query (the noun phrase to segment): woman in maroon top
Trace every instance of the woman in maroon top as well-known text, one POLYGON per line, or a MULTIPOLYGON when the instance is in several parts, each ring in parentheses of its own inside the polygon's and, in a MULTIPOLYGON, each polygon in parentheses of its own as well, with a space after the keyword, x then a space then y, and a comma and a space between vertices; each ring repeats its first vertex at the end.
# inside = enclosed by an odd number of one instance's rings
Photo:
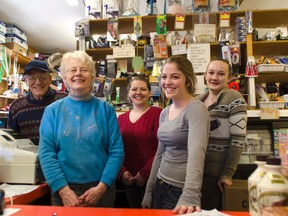
POLYGON ((144 195, 146 183, 149 177, 150 172, 155 153, 157 149, 158 143, 157 133, 159 125, 159 116, 162 109, 158 107, 150 107, 149 102, 151 95, 151 87, 147 79, 143 76, 137 76, 130 81, 128 88, 128 95, 133 105, 133 109, 119 116, 118 120, 123 140, 125 152, 125 156, 124 163, 119 174, 119 178, 124 183, 125 189, 129 204, 131 208, 142 208, 141 203, 144 195))

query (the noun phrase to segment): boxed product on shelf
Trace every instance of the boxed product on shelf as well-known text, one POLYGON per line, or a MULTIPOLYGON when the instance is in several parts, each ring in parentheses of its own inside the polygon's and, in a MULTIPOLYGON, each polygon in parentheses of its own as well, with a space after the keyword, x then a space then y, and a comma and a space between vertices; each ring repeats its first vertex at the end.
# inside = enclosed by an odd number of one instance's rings
POLYGON ((266 73, 279 72, 283 72, 284 70, 285 64, 261 64, 256 67, 256 68, 259 74, 260 73, 266 73))
POLYGON ((7 34, 6 32, 6 43, 10 43, 8 42, 12 43, 15 42, 17 44, 21 46, 25 49, 28 50, 28 45, 27 41, 24 40, 17 36, 18 35, 12 34, 7 34))
POLYGON ((0 43, 5 43, 6 39, 5 38, 5 33, 4 33, 0 31, 0 43))
POLYGON ((6 31, 6 24, 4 22, 0 21, 0 32, 4 33, 5 35, 6 31))
POLYGON ((26 57, 27 57, 27 49, 24 48, 18 44, 14 42, 11 42, 7 43, 3 44, 3 45, 17 53, 18 53, 26 57))
POLYGON ((285 101, 261 101, 263 102, 259 102, 259 107, 262 108, 284 108, 286 103, 288 102, 285 101))
POLYGON ((285 65, 284 72, 288 72, 288 65, 285 65))
POLYGON ((6 24, 5 23, 0 21, 0 43, 5 43, 5 39, 6 29, 6 24))
POLYGON ((27 41, 27 35, 16 26, 11 24, 7 24, 6 27, 6 34, 14 34, 18 36, 20 38, 25 41, 27 41))

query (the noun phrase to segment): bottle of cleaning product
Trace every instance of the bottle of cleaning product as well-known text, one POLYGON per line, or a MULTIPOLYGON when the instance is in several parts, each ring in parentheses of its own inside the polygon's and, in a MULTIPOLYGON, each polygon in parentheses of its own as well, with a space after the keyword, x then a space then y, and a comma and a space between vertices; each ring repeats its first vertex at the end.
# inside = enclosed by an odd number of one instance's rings
POLYGON ((267 165, 264 165, 265 169, 267 169, 267 171, 263 178, 260 181, 257 188, 258 200, 259 215, 262 215, 262 212, 266 210, 266 208, 272 207, 275 206, 279 207, 282 206, 287 206, 288 202, 288 180, 281 172, 281 158, 269 157, 266 160, 267 165))
POLYGON ((146 10, 146 15, 152 15, 159 14, 157 7, 157 1, 155 0, 147 0, 146 3, 147 3, 146 10))
POLYGON ((249 202, 249 211, 251 216, 259 216, 258 202, 257 199, 257 185, 266 173, 266 168, 263 166, 266 164, 266 160, 268 156, 269 155, 257 155, 256 157, 256 161, 254 162, 257 166, 256 170, 249 176, 248 180, 248 184, 249 202))

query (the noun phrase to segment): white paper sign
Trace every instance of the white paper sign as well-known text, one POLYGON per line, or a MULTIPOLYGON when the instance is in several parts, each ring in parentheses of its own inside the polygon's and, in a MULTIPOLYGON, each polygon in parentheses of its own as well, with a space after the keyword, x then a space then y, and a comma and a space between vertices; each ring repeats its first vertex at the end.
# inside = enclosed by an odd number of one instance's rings
POLYGON ((197 80, 194 94, 199 95, 204 93, 205 91, 206 85, 205 87, 205 82, 204 75, 197 75, 196 78, 197 80))
POLYGON ((216 25, 214 24, 194 24, 194 34, 197 38, 200 35, 213 35, 213 38, 215 38, 216 30, 216 25))
POLYGON ((207 66, 210 61, 210 44, 188 44, 187 53, 187 57, 191 62, 193 66, 195 74, 196 73, 205 73, 207 66))
POLYGON ((171 48, 172 55, 176 55, 187 54, 187 51, 186 44, 183 44, 179 45, 172 45, 171 48))
POLYGON ((126 45, 119 47, 113 47, 113 58, 130 58, 135 57, 135 47, 133 46, 127 45, 125 46, 126 45))

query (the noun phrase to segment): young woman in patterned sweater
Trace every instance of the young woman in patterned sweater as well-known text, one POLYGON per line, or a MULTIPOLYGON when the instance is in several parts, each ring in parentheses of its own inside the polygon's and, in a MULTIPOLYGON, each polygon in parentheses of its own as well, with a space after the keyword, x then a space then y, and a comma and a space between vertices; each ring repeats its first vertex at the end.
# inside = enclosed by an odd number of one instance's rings
POLYGON ((231 77, 231 69, 229 63, 224 60, 214 60, 209 63, 205 76, 207 83, 208 91, 199 97, 208 109, 211 118, 210 127, 210 135, 205 160, 205 165, 202 190, 202 209, 215 209, 222 210, 222 193, 224 185, 228 186, 232 184, 232 178, 236 170, 245 143, 244 142, 246 133, 247 117, 247 106, 244 99, 241 94, 237 91, 227 88, 227 84, 231 77))

